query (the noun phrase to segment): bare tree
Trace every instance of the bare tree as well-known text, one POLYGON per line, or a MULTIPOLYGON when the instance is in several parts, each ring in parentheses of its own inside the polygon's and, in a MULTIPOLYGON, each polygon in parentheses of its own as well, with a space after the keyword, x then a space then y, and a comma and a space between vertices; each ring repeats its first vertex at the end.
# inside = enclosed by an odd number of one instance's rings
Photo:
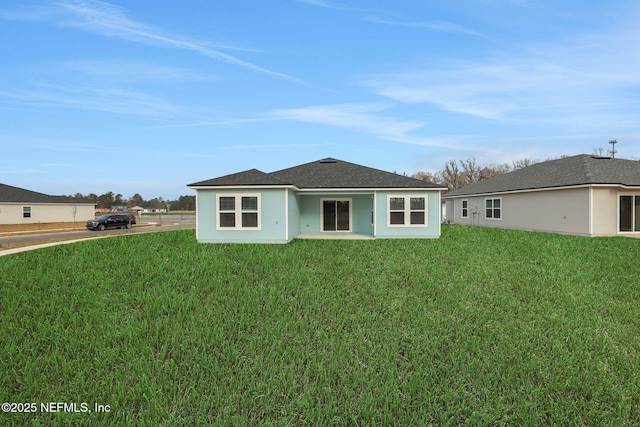
POLYGON ((460 161, 450 160, 446 163, 443 170, 435 173, 421 171, 411 176, 415 178, 444 185, 451 191, 489 179, 513 171, 524 168, 537 162, 531 159, 525 159, 513 161, 511 165, 507 163, 501 164, 497 164, 479 165, 474 157, 469 159, 460 161))
POLYGON ((449 160, 445 165, 444 169, 441 172, 442 184, 447 186, 450 190, 454 190, 460 188, 464 186, 466 182, 465 176, 458 166, 455 160, 449 160))
POLYGON ((426 182, 437 183, 437 184, 441 183, 441 178, 440 178, 438 173, 434 173, 422 171, 420 171, 410 176, 412 177, 426 182))

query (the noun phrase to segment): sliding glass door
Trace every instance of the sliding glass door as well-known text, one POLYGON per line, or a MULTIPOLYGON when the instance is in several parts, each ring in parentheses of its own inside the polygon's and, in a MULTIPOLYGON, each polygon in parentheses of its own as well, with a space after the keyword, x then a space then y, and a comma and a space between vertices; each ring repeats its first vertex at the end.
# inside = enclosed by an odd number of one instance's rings
POLYGON ((322 231, 350 231, 351 203, 351 199, 338 199, 336 200, 322 199, 322 231))
POLYGON ((619 232, 640 232, 640 196, 624 195, 620 196, 619 205, 620 212, 619 213, 619 232))

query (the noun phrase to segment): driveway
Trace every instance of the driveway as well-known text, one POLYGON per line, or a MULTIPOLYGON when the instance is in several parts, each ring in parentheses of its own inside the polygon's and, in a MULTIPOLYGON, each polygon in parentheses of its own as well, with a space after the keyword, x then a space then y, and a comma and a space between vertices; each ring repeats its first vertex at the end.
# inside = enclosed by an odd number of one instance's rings
POLYGON ((36 231, 5 233, 7 232, 0 233, 0 256, 39 248, 59 244, 72 243, 83 240, 121 235, 125 235, 181 229, 191 229, 195 228, 195 216, 179 216, 163 215, 161 218, 157 217, 145 217, 142 219, 143 223, 136 225, 130 229, 115 229, 100 231, 92 231, 85 229, 72 230, 68 229, 43 232, 36 231))

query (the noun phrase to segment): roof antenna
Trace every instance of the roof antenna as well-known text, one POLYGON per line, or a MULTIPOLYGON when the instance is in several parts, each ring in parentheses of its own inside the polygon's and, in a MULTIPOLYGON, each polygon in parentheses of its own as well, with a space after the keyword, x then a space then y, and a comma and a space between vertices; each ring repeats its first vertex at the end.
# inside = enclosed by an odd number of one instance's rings
POLYGON ((617 140, 613 139, 615 140, 610 140, 609 143, 610 144, 612 145, 612 149, 608 152, 611 154, 611 158, 614 159, 617 152, 617 150, 615 150, 615 145, 617 144, 617 140))

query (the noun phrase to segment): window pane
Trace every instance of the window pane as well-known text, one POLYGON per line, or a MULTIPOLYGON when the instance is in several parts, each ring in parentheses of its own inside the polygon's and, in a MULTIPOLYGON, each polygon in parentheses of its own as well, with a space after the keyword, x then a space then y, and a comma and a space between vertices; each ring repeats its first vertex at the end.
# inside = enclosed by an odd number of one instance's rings
POLYGON ((258 206, 257 197, 242 197, 242 210, 257 210, 258 206))
POLYGON ((31 207, 29 206, 24 206, 23 209, 23 218, 30 218, 31 216, 31 207))
POLYGON ((336 231, 336 202, 332 200, 331 201, 325 200, 323 203, 323 231, 336 231))
POLYGON ((463 209, 467 209, 468 207, 468 200, 463 200, 462 203, 462 207, 463 209))
POLYGON ((488 199, 485 201, 486 205, 485 204, 486 209, 491 209, 493 206, 492 202, 494 202, 490 199, 488 199))
POLYGON ((493 215, 493 210, 491 209, 486 209, 486 218, 491 218, 493 217, 492 213, 493 215))
POLYGON ((220 213, 220 227, 235 227, 235 213, 220 213))
POLYGON ((404 210, 404 205, 405 199, 401 197, 397 197, 395 198, 390 198, 390 210, 404 210))
POLYGON ((635 226, 634 231, 640 231, 640 196, 635 196, 635 226))
POLYGON ((390 224, 404 224, 404 212, 390 212, 390 224))
POLYGON ((411 212, 410 217, 411 224, 425 224, 425 213, 423 212, 411 212))
POLYGON ((627 231, 632 231, 632 202, 633 196, 620 196, 620 231, 626 232, 627 231))
POLYGON ((421 197, 419 198, 411 198, 410 201, 410 209, 413 210, 424 210, 425 208, 425 198, 421 197))
POLYGON ((501 206, 501 200, 499 199, 494 199, 493 202, 493 207, 496 208, 500 208, 501 206))
POLYGON ((500 219, 501 217, 501 210, 499 209, 494 209, 493 213, 493 217, 497 219, 500 219))
POLYGON ((336 201, 337 210, 336 215, 337 229, 341 231, 349 230, 350 226, 349 221, 349 201, 336 201))
POLYGON ((219 201, 220 207, 219 205, 220 210, 235 210, 235 197, 220 197, 220 203, 219 201))
POLYGON ((242 215, 242 227, 257 227, 258 225, 258 214, 256 213, 249 213, 243 212, 242 215))

